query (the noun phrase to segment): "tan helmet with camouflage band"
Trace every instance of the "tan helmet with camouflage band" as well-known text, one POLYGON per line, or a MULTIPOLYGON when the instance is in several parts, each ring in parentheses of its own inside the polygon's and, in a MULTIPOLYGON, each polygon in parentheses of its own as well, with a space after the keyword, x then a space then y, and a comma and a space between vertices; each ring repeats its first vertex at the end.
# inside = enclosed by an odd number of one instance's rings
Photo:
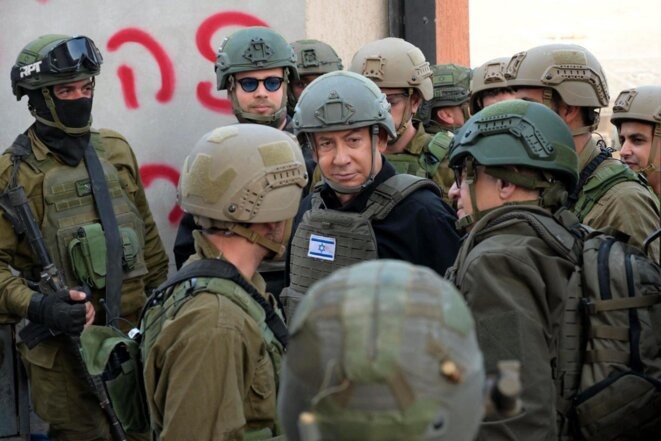
POLYGON ((236 124, 218 128, 202 136, 185 160, 178 186, 177 199, 181 208, 194 216, 196 223, 205 229, 212 228, 230 231, 243 236, 277 253, 282 253, 286 244, 274 242, 262 236, 256 237, 253 231, 246 228, 242 224, 275 222, 290 220, 296 215, 303 188, 307 185, 306 168, 300 147, 291 134, 264 125, 248 124, 236 124))

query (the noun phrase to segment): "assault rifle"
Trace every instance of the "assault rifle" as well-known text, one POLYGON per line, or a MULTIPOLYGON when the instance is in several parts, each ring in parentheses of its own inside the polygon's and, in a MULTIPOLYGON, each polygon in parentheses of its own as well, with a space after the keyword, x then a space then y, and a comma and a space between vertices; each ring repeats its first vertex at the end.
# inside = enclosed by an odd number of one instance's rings
MULTIPOLYGON (((62 274, 52 261, 44 242, 43 237, 30 206, 24 189, 20 186, 15 186, 5 192, 2 204, 17 234, 24 234, 42 269, 38 283, 39 291, 46 295, 51 295, 63 289, 69 289, 66 285, 62 274)), ((101 377, 90 374, 82 357, 80 337, 76 335, 66 335, 74 349, 76 359, 83 371, 90 389, 95 395, 104 414, 109 421, 111 438, 116 441, 126 441, 127 437, 112 407, 101 377)), ((61 334, 50 329, 45 325, 34 323, 30 323, 18 333, 28 347, 32 348, 46 338, 61 334)))

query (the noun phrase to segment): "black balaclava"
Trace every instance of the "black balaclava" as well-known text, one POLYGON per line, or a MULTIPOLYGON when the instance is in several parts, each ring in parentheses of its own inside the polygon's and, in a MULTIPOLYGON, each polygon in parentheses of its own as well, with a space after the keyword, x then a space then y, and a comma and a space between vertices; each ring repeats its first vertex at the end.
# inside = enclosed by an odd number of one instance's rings
POLYGON ((73 100, 60 100, 53 95, 52 87, 28 91, 29 107, 36 120, 34 126, 37 135, 47 146, 55 154, 66 164, 72 166, 78 165, 83 157, 85 149, 89 142, 90 136, 89 127, 91 123, 91 114, 93 98, 81 98, 73 100), (46 102, 45 95, 53 101, 56 116, 53 115, 46 102), (73 132, 80 132, 80 128, 88 128, 82 133, 68 133, 68 128, 74 129, 73 132))

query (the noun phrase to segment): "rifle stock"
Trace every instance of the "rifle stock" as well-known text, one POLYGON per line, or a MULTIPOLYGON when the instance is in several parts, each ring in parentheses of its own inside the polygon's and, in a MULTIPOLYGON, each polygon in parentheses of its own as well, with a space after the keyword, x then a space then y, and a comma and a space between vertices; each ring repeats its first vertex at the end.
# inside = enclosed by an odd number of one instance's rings
MULTIPOLYGON (((24 233, 42 269, 40 273, 39 288, 44 295, 51 295, 62 289, 68 289, 62 274, 52 261, 44 242, 40 229, 35 219, 23 187, 16 186, 7 191, 7 196, 15 218, 21 225, 13 224, 18 235, 24 233)), ((96 397, 103 412, 109 423, 112 439, 118 441, 126 441, 127 437, 113 409, 101 377, 90 374, 82 357, 80 337, 76 335, 65 335, 73 348, 74 353, 90 388, 96 397)), ((40 324, 30 323, 18 333, 28 347, 32 348, 45 339, 62 334, 40 324)))

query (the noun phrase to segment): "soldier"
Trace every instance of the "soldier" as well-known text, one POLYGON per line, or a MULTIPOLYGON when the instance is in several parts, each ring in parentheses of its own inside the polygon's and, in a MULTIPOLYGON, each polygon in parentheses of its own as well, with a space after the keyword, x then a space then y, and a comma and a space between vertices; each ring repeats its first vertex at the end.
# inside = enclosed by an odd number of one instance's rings
MULTIPOLYGON (((234 113, 241 124, 247 122, 268 125, 278 129, 291 132, 290 119, 287 115, 288 84, 299 79, 296 67, 296 55, 283 36, 270 28, 260 27, 248 27, 236 31, 224 40, 219 50, 215 67, 218 90, 226 90, 231 100, 234 113)), ((192 232, 196 228, 191 215, 185 214, 178 229, 173 250, 176 266, 178 270, 194 252, 192 232)), ((265 262, 260 271, 267 280, 268 291, 278 295, 284 285, 284 264, 280 262, 265 262)), ((309 176, 314 171, 314 164, 311 151, 306 148, 303 152, 309 176)))
POLYGON ((475 334, 473 321, 464 301, 453 286, 429 269, 404 262, 386 259, 360 263, 341 269, 315 284, 309 291, 290 325, 291 342, 283 364, 278 413, 289 441, 338 440, 428 440, 469 441, 473 439, 484 411, 483 402, 484 375, 482 358, 475 334))
POLYGON ((469 106, 470 93, 469 89, 471 72, 469 68, 452 64, 432 66, 432 81, 434 85, 434 97, 430 100, 423 103, 417 114, 425 126, 427 132, 434 135, 427 148, 434 153, 434 157, 441 160, 439 169, 445 172, 441 174, 443 181, 442 187, 445 191, 443 195, 445 203, 452 203, 447 195, 449 189, 454 181, 453 176, 448 166, 447 156, 450 142, 456 130, 470 117, 469 106))
POLYGON ((119 133, 106 129, 96 130, 91 128, 95 78, 100 72, 102 57, 92 40, 84 36, 44 35, 32 41, 21 51, 11 72, 12 90, 18 101, 27 94, 29 110, 36 120, 0 159, 0 185, 5 212, 0 221, 0 314, 2 322, 16 322, 26 317, 33 323, 46 325, 55 335, 30 348, 22 342, 19 347, 31 381, 32 400, 36 413, 50 424, 49 437, 54 440, 109 440, 109 427, 77 361, 80 356, 64 334, 79 335, 84 325, 92 323, 106 324, 126 330, 127 324, 135 323, 146 298, 145 293, 166 279, 168 261, 148 205, 135 156, 127 141, 119 133), (6 199, 8 192, 20 187, 24 189, 31 209, 43 235, 45 248, 69 287, 84 286, 92 295, 87 297, 81 289, 44 296, 35 285, 43 268, 32 250, 26 235, 17 233, 20 223, 9 223, 14 214, 6 199))
MULTIPOLYGON (((591 52, 579 45, 567 44, 548 44, 515 54, 508 63, 505 74, 508 85, 514 89, 516 97, 541 103, 549 107, 561 116, 572 132, 575 148, 579 158, 579 184, 569 196, 568 204, 581 222, 597 229, 611 227, 628 234, 633 245, 641 247, 647 235, 658 227, 660 214, 656 197, 644 181, 624 164, 612 158, 603 141, 598 142, 592 135, 599 123, 599 110, 609 104, 608 86, 601 65, 591 52)), ((658 257, 658 242, 652 252, 658 257)))
POLYGON ((478 339, 485 356, 485 366, 488 374, 495 371, 497 359, 510 358, 522 360, 521 369, 523 414, 515 418, 486 420, 481 427, 477 440, 557 440, 554 373, 567 288, 574 269, 574 263, 565 258, 540 237, 539 228, 516 216, 521 212, 529 213, 538 222, 555 232, 553 237, 563 243, 571 243, 573 236, 550 214, 560 207, 568 191, 572 191, 578 182, 577 157, 570 132, 559 117, 543 105, 519 100, 511 100, 494 104, 473 116, 453 138, 450 155, 450 164, 455 170, 457 181, 449 194, 457 201, 458 225, 469 231, 453 267, 446 273, 446 277, 455 284, 464 296, 475 319, 478 339))
POLYGON ((504 73, 509 57, 500 57, 488 61, 474 69, 471 79, 470 94, 470 108, 471 114, 474 114, 491 104, 501 101, 515 98, 512 90, 507 84, 504 73))
POLYGON ((215 67, 218 90, 226 90, 231 100, 234 113, 240 123, 247 122, 269 125, 283 131, 289 122, 286 111, 287 107, 288 83, 300 79, 296 67, 296 56, 292 48, 280 34, 270 28, 254 26, 241 29, 225 38, 219 50, 215 67))
POLYGON ((328 43, 313 39, 305 39, 292 42, 291 45, 297 58, 296 66, 299 76, 299 80, 293 80, 288 91, 288 115, 293 116, 295 106, 303 90, 311 82, 323 74, 343 69, 342 61, 334 49, 328 43))
POLYGON ((276 434, 275 409, 279 362, 286 343, 286 330, 277 310, 275 298, 265 293, 265 281, 257 271, 260 262, 270 256, 284 253, 291 226, 291 219, 297 211, 302 190, 308 181, 300 147, 289 135, 270 127, 252 124, 239 124, 216 129, 202 137, 188 156, 182 170, 178 194, 179 206, 194 217, 201 230, 193 231, 196 253, 174 277, 177 282, 149 304, 143 324, 145 347, 145 386, 154 435, 160 440, 202 439, 209 440, 269 439, 276 434), (193 274, 191 270, 200 268, 204 271, 193 274))
POLYGON ((623 161, 635 171, 644 175, 654 190, 657 196, 661 195, 661 86, 655 85, 648 85, 622 91, 615 101, 611 123, 617 128, 617 132, 621 146, 620 154, 623 161))
POLYGON ((471 69, 466 67, 454 64, 432 65, 432 81, 434 89, 433 99, 423 102, 416 114, 417 118, 422 121, 427 132, 433 135, 439 132, 455 132, 470 116, 469 106, 471 69))
POLYGON ((302 201, 297 219, 288 262, 290 283, 281 296, 289 318, 303 294, 312 282, 339 268, 358 261, 379 258, 394 258, 429 267, 441 275, 452 262, 459 245, 459 236, 453 225, 455 218, 451 209, 441 200, 437 186, 430 180, 409 175, 396 175, 394 168, 381 154, 387 149, 387 140, 395 137, 395 128, 386 97, 372 81, 352 72, 339 71, 326 74, 311 83, 301 96, 294 117, 294 127, 298 137, 303 138, 314 148, 324 182, 302 201))
POLYGON ((398 173, 404 173, 430 178, 440 186, 446 195, 451 181, 451 171, 438 166, 444 158, 435 156, 435 152, 429 149, 431 135, 426 133, 422 123, 413 121, 413 117, 424 100, 433 99, 432 71, 421 50, 412 44, 400 38, 384 38, 367 44, 357 51, 352 60, 350 71, 361 74, 370 79, 382 90, 391 106, 391 111, 396 130, 396 137, 388 142, 385 156, 398 173))

